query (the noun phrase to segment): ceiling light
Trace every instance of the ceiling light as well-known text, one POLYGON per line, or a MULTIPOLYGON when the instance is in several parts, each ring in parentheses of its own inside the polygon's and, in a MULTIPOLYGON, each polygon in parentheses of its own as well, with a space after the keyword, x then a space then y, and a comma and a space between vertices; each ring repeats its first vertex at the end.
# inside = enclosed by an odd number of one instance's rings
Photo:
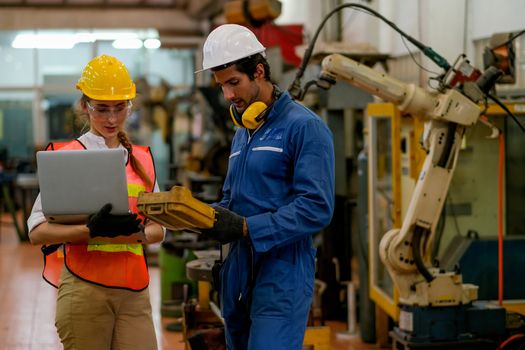
POLYGON ((148 49, 158 49, 161 45, 161 44, 160 40, 156 39, 153 39, 149 38, 151 39, 146 39, 144 42, 144 47, 148 49))
POLYGON ((117 49, 138 49, 142 47, 143 46, 143 42, 139 39, 134 38, 136 39, 118 39, 114 41, 113 40, 112 46, 117 49))
POLYGON ((74 39, 71 35, 65 34, 18 34, 13 41, 11 45, 14 48, 21 48, 23 49, 27 48, 50 49, 69 49, 73 48, 76 43, 74 39))
POLYGON ((27 32, 20 32, 10 45, 14 48, 61 49, 70 49, 79 43, 92 43, 96 41, 113 41, 113 47, 120 49, 137 49, 143 47, 143 42, 139 38, 152 38, 146 40, 145 46, 150 49, 155 49, 160 47, 160 41, 154 38, 158 33, 153 30, 140 31, 120 30, 92 30, 90 31, 83 30, 79 31, 49 31, 27 32))
POLYGON ((95 40, 110 40, 131 39, 136 39, 138 38, 138 34, 134 32, 128 31, 94 31, 91 33, 95 40))

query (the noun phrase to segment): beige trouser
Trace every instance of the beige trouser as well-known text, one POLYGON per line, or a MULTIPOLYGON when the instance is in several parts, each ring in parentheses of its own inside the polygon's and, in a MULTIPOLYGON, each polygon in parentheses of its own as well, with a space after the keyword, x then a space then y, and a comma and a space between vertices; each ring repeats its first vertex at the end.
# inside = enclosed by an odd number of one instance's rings
POLYGON ((61 283, 58 293, 55 324, 60 338, 65 350, 137 350, 156 350, 157 346, 148 288, 140 292, 134 292, 126 290, 107 288, 83 281, 74 276, 64 268, 61 275, 61 283))

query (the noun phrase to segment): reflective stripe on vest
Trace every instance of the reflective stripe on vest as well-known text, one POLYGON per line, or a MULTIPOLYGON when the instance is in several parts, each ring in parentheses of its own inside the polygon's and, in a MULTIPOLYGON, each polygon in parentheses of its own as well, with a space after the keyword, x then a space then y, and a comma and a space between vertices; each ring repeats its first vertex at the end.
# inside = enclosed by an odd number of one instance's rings
MULTIPOLYGON (((71 273, 82 279, 105 287, 120 288, 138 291, 145 289, 148 285, 149 278, 143 246, 139 244, 100 244, 94 239, 85 244, 65 244, 64 254, 59 250, 45 256, 43 278, 57 288, 60 282, 60 271, 64 263, 64 255, 66 266, 71 273)), ((137 201, 138 194, 143 191, 153 191, 153 187, 147 188, 143 180, 133 171, 129 159, 126 165, 126 173, 128 184, 128 198, 130 211, 138 214, 137 201)), ((133 145, 133 154, 140 161, 153 183, 155 179, 155 171, 151 153, 148 147, 133 145)), ((70 142, 58 144, 50 143, 46 149, 57 150, 71 150, 86 149, 79 140, 75 140, 70 142)))
POLYGON ((143 192, 146 190, 144 185, 134 184, 128 184, 128 195, 132 197, 138 197, 139 193, 143 192))
POLYGON ((122 252, 126 251, 141 256, 143 255, 143 250, 141 244, 109 244, 102 242, 98 242, 95 240, 89 240, 87 248, 88 251, 94 251, 117 252, 122 252))

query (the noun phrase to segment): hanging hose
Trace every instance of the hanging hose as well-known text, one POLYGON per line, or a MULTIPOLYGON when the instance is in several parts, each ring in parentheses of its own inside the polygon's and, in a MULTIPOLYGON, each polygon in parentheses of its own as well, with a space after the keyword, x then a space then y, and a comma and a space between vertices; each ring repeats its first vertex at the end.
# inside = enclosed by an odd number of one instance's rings
POLYGON ((498 346, 497 350, 501 350, 502 349, 511 342, 517 339, 523 338, 525 335, 525 334, 519 333, 514 335, 513 335, 508 338, 498 346))
POLYGON ((423 260, 421 252, 421 238, 428 230, 416 225, 414 230, 412 244, 412 252, 415 264, 418 270, 427 282, 431 282, 434 278, 430 271, 426 267, 423 260))

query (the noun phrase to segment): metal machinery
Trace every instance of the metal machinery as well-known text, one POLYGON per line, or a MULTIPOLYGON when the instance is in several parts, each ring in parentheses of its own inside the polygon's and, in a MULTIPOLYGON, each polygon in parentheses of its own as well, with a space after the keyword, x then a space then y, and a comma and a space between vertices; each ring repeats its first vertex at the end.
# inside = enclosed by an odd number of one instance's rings
MULTIPOLYGON (((401 211, 394 213, 384 221, 369 221, 370 232, 390 228, 375 245, 375 253, 379 255, 398 294, 392 297, 399 305, 398 325, 391 334, 393 341, 393 349, 405 349, 414 348, 493 349, 508 335, 506 310, 499 305, 478 302, 478 286, 462 282, 462 275, 458 270, 446 271, 430 264, 430 253, 438 224, 454 172, 465 131, 477 123, 484 112, 482 103, 489 97, 498 102, 490 93, 503 72, 492 66, 483 73, 472 66, 463 54, 452 65, 432 50, 399 30, 395 25, 373 10, 358 4, 344 4, 333 10, 320 25, 321 27, 329 16, 345 7, 354 7, 380 18, 405 37, 446 72, 437 78, 439 85, 434 93, 414 85, 404 83, 339 54, 333 54, 323 58, 321 74, 315 84, 320 87, 328 89, 338 80, 342 80, 395 105, 401 113, 417 118, 424 124, 421 136, 421 143, 426 154, 402 221, 401 211)), ((392 197, 376 196, 369 205, 369 211, 389 210, 388 200, 400 201, 399 187, 388 188, 391 180, 387 169, 382 169, 382 175, 371 174, 369 187, 374 191, 390 190, 392 197)), ((297 99, 305 95, 300 86, 301 69, 289 90, 297 99)), ((392 147, 403 147, 398 134, 385 134, 392 147)), ((371 128, 384 129, 381 119, 371 121, 371 128)), ((308 61, 313 47, 313 43, 307 51, 303 63, 308 61)), ((373 280, 381 271, 372 267, 373 280)), ((371 295, 382 292, 371 285, 371 295)), ((398 122, 400 118, 392 118, 392 123, 398 122)), ((392 158, 390 164, 401 161, 392 158)), ((396 316, 396 310, 390 310, 392 315, 396 316)), ((498 130, 489 124, 494 132, 498 130)), ((390 168, 390 175, 395 175, 390 168)), ((314 37, 314 42, 319 32, 314 37)))
MULTIPOLYGON (((405 84, 340 55, 335 54, 326 57, 323 61, 322 79, 329 81, 338 78, 348 82, 397 105, 401 111, 422 118, 425 122, 422 144, 427 154, 404 219, 400 228, 393 228, 384 235, 379 245, 379 254, 399 293, 400 312, 399 325, 393 333, 394 340, 421 343, 435 341, 452 342, 458 346, 483 348, 495 346, 487 339, 505 335, 505 311, 500 307, 477 306, 477 286, 462 283, 461 275, 457 272, 445 272, 437 268, 429 267, 429 251, 457 161, 462 138, 466 128, 476 123, 482 110, 477 105, 483 95, 481 88, 477 85, 465 83, 473 90, 471 94, 451 88, 438 93, 430 93, 412 84, 405 84), (483 313, 485 321, 477 323, 483 313), (470 324, 474 324, 472 329, 467 328, 470 324)), ((456 69, 467 61, 459 60, 456 69)))
MULTIPOLYGON (((451 88, 435 93, 431 93, 411 84, 405 84, 340 55, 329 55, 323 60, 321 78, 328 82, 338 78, 348 82, 397 105, 400 110, 425 120, 422 142, 427 154, 403 221, 399 228, 393 228, 384 235, 379 244, 379 254, 399 294, 399 325, 392 334, 394 341, 405 344, 441 343, 458 348, 494 348, 496 339, 505 335, 505 310, 498 306, 476 303, 478 286, 462 283, 461 274, 456 271, 447 272, 435 267, 429 267, 429 253, 437 225, 455 168, 463 135, 466 129, 477 122, 482 110, 477 104, 483 97, 483 79, 476 83, 465 81, 463 90, 451 88)), ((462 57, 451 70, 454 75, 468 62, 462 57)))

